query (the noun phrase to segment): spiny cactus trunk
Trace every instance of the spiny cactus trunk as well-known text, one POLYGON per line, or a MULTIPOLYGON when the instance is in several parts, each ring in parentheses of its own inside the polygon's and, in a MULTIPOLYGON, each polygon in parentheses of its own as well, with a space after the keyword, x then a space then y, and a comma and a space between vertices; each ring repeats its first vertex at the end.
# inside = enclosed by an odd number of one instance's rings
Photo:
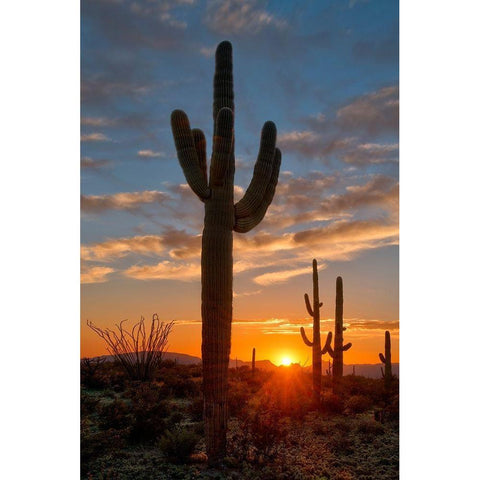
POLYGON ((261 142, 252 180, 243 197, 237 204, 233 203, 235 159, 234 154, 234 106, 232 48, 230 42, 221 42, 217 48, 214 81, 214 97, 213 108, 214 126, 213 149, 209 176, 207 176, 206 144, 203 132, 198 129, 191 129, 187 115, 181 110, 172 111, 171 122, 178 158, 188 184, 205 205, 205 214, 201 256, 202 282, 202 349, 205 435, 209 465, 216 465, 224 458, 226 449, 228 366, 231 342, 233 264, 232 250, 234 231, 245 234, 261 222, 273 198, 280 168, 281 152, 276 147, 276 128, 274 122, 266 122, 262 130, 261 142))
POLYGON ((304 294, 305 304, 308 312, 313 318, 313 342, 309 341, 302 326, 300 330, 303 341, 308 346, 312 347, 312 377, 314 402, 318 405, 320 402, 321 394, 322 372, 322 356, 330 346, 331 339, 332 335, 329 332, 324 348, 321 347, 320 326, 320 307, 324 304, 319 302, 318 272, 316 259, 314 259, 312 263, 313 273, 313 309, 311 305, 308 294, 304 294))
POLYGON ((343 283, 341 277, 337 277, 336 284, 336 296, 335 319, 334 353, 333 362, 333 375, 335 379, 343 376, 343 283))
POLYGON ((329 346, 327 350, 333 360, 332 375, 333 387, 333 391, 337 392, 340 383, 343 376, 343 352, 348 350, 353 345, 350 343, 343 345, 343 331, 347 329, 343 325, 343 284, 342 277, 338 276, 336 280, 336 293, 335 316, 335 326, 334 349, 329 346))
POLYGON ((212 197, 205 205, 205 222, 202 240, 202 259, 201 263, 202 275, 202 354, 203 366, 205 430, 206 438, 211 440, 210 455, 224 456, 228 416, 227 409, 227 393, 228 367, 231 343, 232 297, 233 259, 232 253, 233 239, 232 233, 234 216, 233 201, 233 183, 227 182, 223 189, 212 189, 212 197))
POLYGON ((253 348, 252 353, 252 365, 251 363, 252 371, 252 375, 255 371, 255 358, 256 352, 255 348, 253 348))
POLYGON ((388 392, 390 389, 392 378, 391 355, 391 345, 390 332, 385 330, 385 355, 379 352, 379 357, 381 361, 385 364, 385 372, 382 368, 382 374, 384 379, 384 383, 385 389, 388 392))

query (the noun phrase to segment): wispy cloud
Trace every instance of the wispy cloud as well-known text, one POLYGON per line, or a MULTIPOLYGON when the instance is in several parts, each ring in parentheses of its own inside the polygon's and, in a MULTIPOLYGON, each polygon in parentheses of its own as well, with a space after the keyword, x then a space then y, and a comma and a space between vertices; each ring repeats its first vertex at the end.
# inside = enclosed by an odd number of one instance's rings
POLYGON ((150 235, 148 236, 139 236, 127 238, 110 239, 102 242, 81 246, 81 255, 82 261, 111 261, 125 256, 128 254, 135 253, 149 256, 153 254, 159 254, 163 252, 165 248, 162 237, 150 235))
POLYGON ((142 205, 155 203, 160 204, 169 198, 166 193, 158 191, 143 191, 141 192, 132 192, 118 193, 110 195, 92 195, 88 196, 84 195, 81 196, 81 210, 87 213, 99 213, 108 210, 121 210, 132 211, 141 207, 142 205))
POLYGON ((254 35, 267 28, 281 29, 287 26, 286 21, 279 18, 266 10, 264 1, 254 0, 209 0, 207 4, 207 10, 205 20, 206 25, 212 30, 217 33, 226 34, 247 34, 254 35))
POLYGON ((106 134, 95 132, 97 133, 83 134, 81 136, 81 141, 86 142, 97 142, 110 141, 110 138, 105 135, 106 134))
POLYGON ((100 266, 92 266, 88 267, 86 266, 82 268, 81 277, 81 284, 102 283, 108 281, 108 275, 115 271, 113 268, 100 266))
POLYGON ((371 134, 398 132, 399 112, 399 102, 398 98, 399 92, 398 86, 390 86, 368 94, 358 97, 337 111, 337 119, 341 127, 353 131, 371 134))
MULTIPOLYGON (((264 285, 269 285, 277 283, 282 283, 292 278, 300 275, 307 274, 311 273, 311 267, 300 268, 266 273, 255 277, 254 280, 257 284, 264 285)), ((319 265, 319 270, 325 268, 325 265, 319 265)))
POLYGON ((90 157, 82 157, 81 160, 81 169, 88 170, 98 170, 106 167, 110 167, 113 163, 112 161, 105 159, 93 159, 90 157))
POLYGON ((155 151, 148 149, 144 149, 146 150, 139 150, 137 153, 138 156, 142 158, 159 158, 164 156, 164 153, 159 151, 155 151))
POLYGON ((141 280, 158 280, 162 279, 186 281, 200 280, 200 263, 190 263, 182 264, 165 260, 155 265, 132 266, 123 272, 125 276, 141 280))

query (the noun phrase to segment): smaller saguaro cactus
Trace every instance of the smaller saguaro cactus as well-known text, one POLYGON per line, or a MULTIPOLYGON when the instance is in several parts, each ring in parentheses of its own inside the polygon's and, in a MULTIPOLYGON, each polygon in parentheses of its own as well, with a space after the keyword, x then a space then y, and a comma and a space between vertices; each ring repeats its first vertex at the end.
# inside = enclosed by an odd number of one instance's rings
POLYGON ((355 376, 356 374, 355 369, 355 365, 353 365, 353 370, 352 375, 355 376))
POLYGON ((255 348, 253 348, 252 353, 252 360, 251 364, 252 368, 252 375, 255 371, 255 356, 256 352, 255 348))
POLYGON ((335 329, 334 346, 333 350, 329 344, 327 350, 333 361, 333 368, 334 390, 338 382, 343 376, 343 352, 348 350, 352 345, 352 343, 343 344, 343 331, 347 330, 343 325, 343 284, 342 277, 338 276, 336 280, 336 295, 335 318, 335 329))
POLYGON ((320 325, 320 309, 324 303, 319 301, 318 272, 316 259, 312 261, 313 273, 313 308, 310 302, 307 292, 304 296, 306 308, 308 312, 313 318, 313 339, 311 342, 307 337, 304 328, 301 327, 300 332, 303 340, 306 345, 312 348, 312 369, 313 389, 314 399, 317 404, 320 400, 322 369, 322 356, 330 347, 332 335, 329 331, 323 350, 321 346, 320 325))
POLYGON ((391 345, 390 332, 385 330, 385 354, 379 353, 379 357, 381 361, 385 366, 385 372, 381 366, 382 375, 384 379, 385 389, 389 390, 391 383, 392 378, 391 355, 391 345))

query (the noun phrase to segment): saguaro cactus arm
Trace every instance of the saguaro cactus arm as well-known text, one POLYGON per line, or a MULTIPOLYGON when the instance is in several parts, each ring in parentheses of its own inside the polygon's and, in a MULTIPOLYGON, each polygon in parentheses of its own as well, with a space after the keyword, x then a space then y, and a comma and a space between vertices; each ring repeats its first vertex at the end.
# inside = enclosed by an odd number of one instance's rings
POLYGON ((384 353, 379 353, 379 357, 381 361, 381 362, 385 364, 386 362, 386 360, 383 354, 384 353))
POLYGON ((178 159, 188 184, 194 192, 201 200, 205 200, 210 197, 211 192, 207 185, 206 174, 206 161, 204 166, 200 163, 195 146, 194 136, 190 127, 188 116, 181 110, 174 110, 171 115, 171 123, 178 159))
POLYGON ((310 341, 307 336, 305 332, 304 327, 301 327, 300 331, 301 333, 302 338, 305 344, 310 347, 313 347, 313 342, 310 341))
POLYGON ((269 121, 264 124, 261 135, 260 147, 251 182, 241 200, 235 204, 235 214, 236 218, 244 218, 253 214, 261 205, 268 185, 271 179, 275 155, 276 133, 276 128, 274 123, 269 121))
POLYGON ((321 351, 322 356, 331 350, 332 335, 332 332, 328 332, 325 344, 322 350, 321 351))
POLYGON ((307 293, 305 293, 304 296, 306 308, 309 314, 313 317, 314 315, 314 313, 310 303, 309 297, 307 293))
MULTIPOLYGON (((245 233, 249 231, 259 224, 264 217, 267 210, 273 199, 278 179, 281 162, 281 152, 277 147, 274 152, 272 167, 268 183, 260 200, 260 192, 262 189, 255 190, 245 202, 244 207, 239 204, 247 197, 248 189, 243 198, 235 206, 235 221, 234 230, 239 233, 245 233), (245 217, 245 212, 250 212, 245 217), (237 214, 237 211, 242 212, 237 214)), ((257 183, 255 172, 251 183, 257 183)))
MULTIPOLYGON (((334 351, 331 346, 331 342, 325 345, 325 349, 326 353, 328 352, 331 358, 334 358, 334 351)), ((332 336, 332 332, 329 332, 328 335, 330 338, 331 340, 332 336)))
POLYGON ((343 352, 344 351, 346 351, 352 347, 352 343, 350 342, 346 344, 342 347, 343 352))

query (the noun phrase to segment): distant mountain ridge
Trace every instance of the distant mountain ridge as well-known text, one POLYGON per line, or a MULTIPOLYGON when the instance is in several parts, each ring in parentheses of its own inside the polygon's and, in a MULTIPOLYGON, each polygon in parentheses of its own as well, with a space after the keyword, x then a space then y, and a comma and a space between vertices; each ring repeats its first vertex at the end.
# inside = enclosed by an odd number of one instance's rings
MULTIPOLYGON (((344 375, 349 375, 353 374, 353 367, 355 366, 355 375, 371 378, 382 378, 381 369, 385 366, 379 362, 378 364, 366 364, 344 365, 344 375)), ((176 361, 177 364, 184 365, 192 365, 201 364, 201 358, 196 356, 175 352, 163 352, 163 360, 176 361)), ((269 360, 256 360, 256 368, 267 370, 274 370, 279 368, 269 360)), ((238 359, 230 359, 229 364, 229 368, 233 368, 245 366, 251 367, 251 362, 238 359)), ((399 363, 392 363, 392 374, 399 376, 399 363)), ((326 371, 328 367, 328 362, 322 361, 322 374, 326 376, 326 371)), ((103 355, 98 358, 104 358, 108 361, 113 361, 114 357, 111 355, 103 355)), ((311 371, 311 366, 306 367, 306 369, 311 371)))

